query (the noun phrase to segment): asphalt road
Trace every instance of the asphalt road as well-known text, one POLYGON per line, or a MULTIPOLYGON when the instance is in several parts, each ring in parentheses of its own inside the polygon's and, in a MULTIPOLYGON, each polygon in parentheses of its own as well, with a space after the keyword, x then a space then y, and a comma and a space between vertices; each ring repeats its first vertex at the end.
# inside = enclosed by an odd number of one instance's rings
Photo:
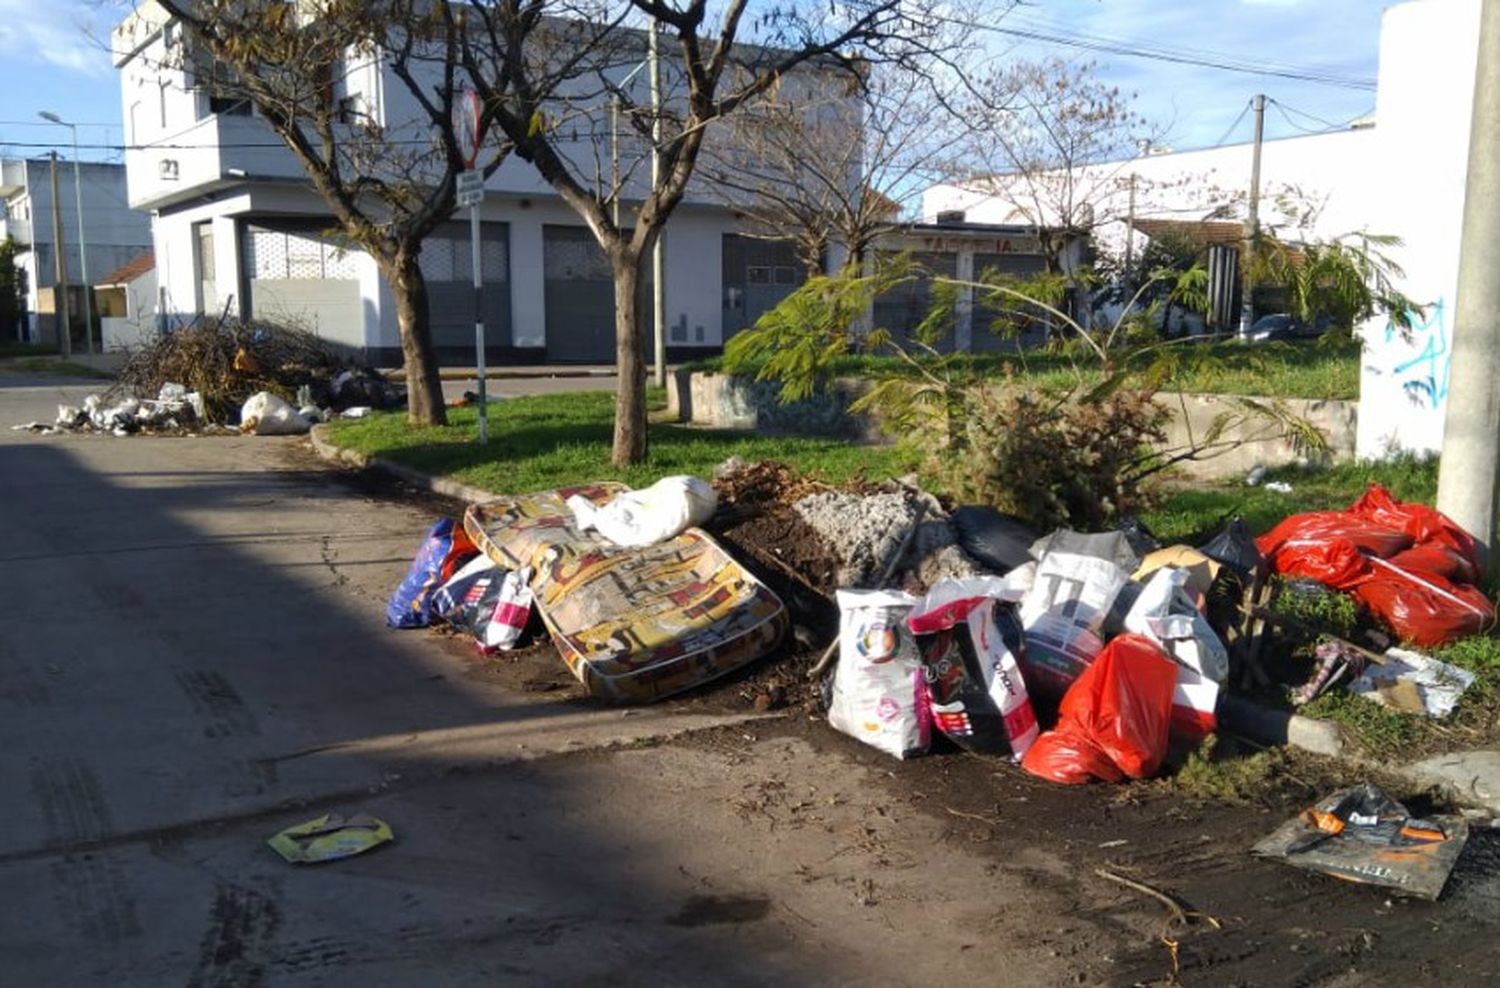
MULTIPOLYGON (((471 651, 452 638, 384 629, 382 608, 436 509, 330 473, 296 439, 49 437, 11 431, 11 423, 52 419, 58 401, 76 401, 89 387, 10 377, 0 381, 0 652, 0 983, 19 985, 372 985, 621 984, 920 983, 936 975, 983 979, 1001 950, 1017 978, 1052 977, 1060 964, 1027 935, 1001 943, 991 930, 1007 903, 1048 898, 965 853, 926 854, 953 824, 889 807, 879 790, 885 767, 815 750, 804 739, 761 735, 766 721, 693 700, 622 713, 553 693, 525 693, 476 674, 471 651), (320 866, 289 866, 264 844, 275 831, 328 812, 377 814, 395 829, 396 842, 366 856, 320 866)), ((1063 862, 1037 856, 1032 865, 1062 872, 1063 862)))

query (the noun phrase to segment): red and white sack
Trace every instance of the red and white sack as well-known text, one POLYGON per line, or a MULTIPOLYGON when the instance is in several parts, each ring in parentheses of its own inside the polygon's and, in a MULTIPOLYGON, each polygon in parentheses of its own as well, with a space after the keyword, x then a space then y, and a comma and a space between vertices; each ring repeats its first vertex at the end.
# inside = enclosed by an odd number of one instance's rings
POLYGON ((923 662, 933 725, 961 748, 983 754, 1011 754, 1018 761, 1038 736, 1039 728, 1017 657, 1026 650, 1024 634, 1013 607, 1026 588, 992 577, 940 580, 910 614, 907 625, 917 636, 917 644, 923 662))
POLYGON ((902 592, 839 590, 837 598, 841 613, 839 655, 828 716, 831 727, 901 759, 925 753, 930 746, 930 724, 922 664, 905 619, 918 599, 902 592))
POLYGON ((460 570, 438 590, 434 598, 435 611, 450 624, 468 629, 482 651, 510 650, 517 643, 530 619, 533 597, 529 584, 532 570, 528 568, 512 571, 501 568, 486 556, 481 555, 460 570))

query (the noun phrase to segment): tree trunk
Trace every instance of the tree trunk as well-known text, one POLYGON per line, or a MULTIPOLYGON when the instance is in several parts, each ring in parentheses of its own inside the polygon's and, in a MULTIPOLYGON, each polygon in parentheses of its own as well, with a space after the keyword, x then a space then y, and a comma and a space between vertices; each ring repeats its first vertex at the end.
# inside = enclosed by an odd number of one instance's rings
POLYGON ((643 297, 644 281, 639 270, 643 255, 624 246, 612 254, 611 261, 613 270, 618 384, 611 460, 616 467, 644 462, 648 449, 646 410, 646 369, 640 313, 646 309, 643 297))
POLYGON ((447 417, 437 359, 431 336, 427 287, 415 251, 401 251, 387 264, 381 266, 395 298, 400 339, 403 353, 408 394, 408 423, 415 425, 447 425, 447 417))

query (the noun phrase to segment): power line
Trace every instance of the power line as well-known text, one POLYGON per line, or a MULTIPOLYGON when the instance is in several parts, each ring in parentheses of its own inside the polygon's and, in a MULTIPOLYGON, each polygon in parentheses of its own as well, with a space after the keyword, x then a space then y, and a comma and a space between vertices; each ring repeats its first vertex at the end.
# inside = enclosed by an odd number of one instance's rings
POLYGON ((1222 147, 1244 119, 1251 107, 1253 101, 1247 100, 1239 114, 1213 147, 1222 147))
MULTIPOLYGON (((1345 121, 1340 122, 1332 121, 1308 112, 1287 105, 1279 100, 1268 97, 1269 101, 1276 105, 1285 118, 1288 113, 1316 122, 1331 130, 1335 130, 1349 127, 1352 123, 1368 115, 1369 111, 1363 112, 1345 121)), ((1299 129, 1304 129, 1288 118, 1286 122, 1299 129)))
POLYGON ((1041 31, 936 15, 937 19, 956 26, 1084 50, 1263 76, 1269 76, 1338 87, 1373 91, 1377 86, 1373 80, 1338 76, 1311 69, 1285 68, 1262 62, 1230 61, 1227 56, 1214 57, 1160 47, 1141 42, 1117 43, 1084 35, 1064 36, 1041 31))

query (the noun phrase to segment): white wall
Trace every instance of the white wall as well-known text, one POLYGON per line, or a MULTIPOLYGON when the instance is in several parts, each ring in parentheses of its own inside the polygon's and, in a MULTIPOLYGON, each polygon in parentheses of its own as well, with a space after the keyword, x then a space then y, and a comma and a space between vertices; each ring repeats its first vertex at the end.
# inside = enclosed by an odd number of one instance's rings
MULTIPOLYGON (((1096 203, 1101 225, 1095 235, 1105 249, 1120 251, 1127 233, 1130 177, 1136 175, 1136 217, 1196 221, 1221 204, 1231 206, 1231 219, 1244 218, 1252 164, 1252 145, 1247 143, 1203 150, 1163 153, 1081 169, 1076 188, 1096 203)), ((1293 199, 1317 207, 1318 216, 1308 233, 1324 240, 1364 229, 1383 233, 1370 220, 1368 204, 1377 188, 1371 165, 1381 149, 1376 127, 1356 129, 1263 142, 1261 223, 1270 232, 1291 234, 1292 219, 1277 208, 1277 195, 1294 189, 1293 199)), ((923 193, 923 219, 934 222, 939 211, 963 209, 969 222, 1033 224, 1040 212, 1050 223, 1058 220, 1033 206, 1023 181, 1001 177, 971 186, 940 184, 923 193)))
POLYGON ((1362 457, 1377 457, 1394 448, 1433 452, 1441 447, 1451 356, 1451 345, 1477 47, 1480 0, 1418 0, 1386 9, 1382 24, 1377 112, 1381 124, 1373 177, 1377 191, 1368 202, 1373 227, 1400 234, 1405 244, 1394 253, 1405 271, 1400 288, 1429 310, 1409 339, 1382 319, 1363 327, 1367 347, 1362 375, 1358 451, 1362 457))
MULTIPOLYGON (((69 283, 80 284, 86 273, 90 282, 121 266, 152 245, 149 219, 126 205, 126 174, 118 164, 82 163, 79 173, 82 196, 87 266, 80 265, 77 199, 74 188, 74 171, 71 162, 59 160, 58 173, 62 230, 69 283)), ((22 264, 28 271, 28 308, 35 312, 37 289, 55 284, 55 269, 50 162, 46 159, 31 159, 12 163, 7 172, 25 185, 25 191, 12 198, 9 207, 31 219, 17 225, 18 232, 26 234, 31 253, 22 257, 22 264)))
POLYGON ((127 314, 122 317, 101 319, 101 335, 103 350, 107 352, 136 349, 156 339, 158 335, 157 306, 157 280, 155 271, 149 271, 125 286, 127 314))

